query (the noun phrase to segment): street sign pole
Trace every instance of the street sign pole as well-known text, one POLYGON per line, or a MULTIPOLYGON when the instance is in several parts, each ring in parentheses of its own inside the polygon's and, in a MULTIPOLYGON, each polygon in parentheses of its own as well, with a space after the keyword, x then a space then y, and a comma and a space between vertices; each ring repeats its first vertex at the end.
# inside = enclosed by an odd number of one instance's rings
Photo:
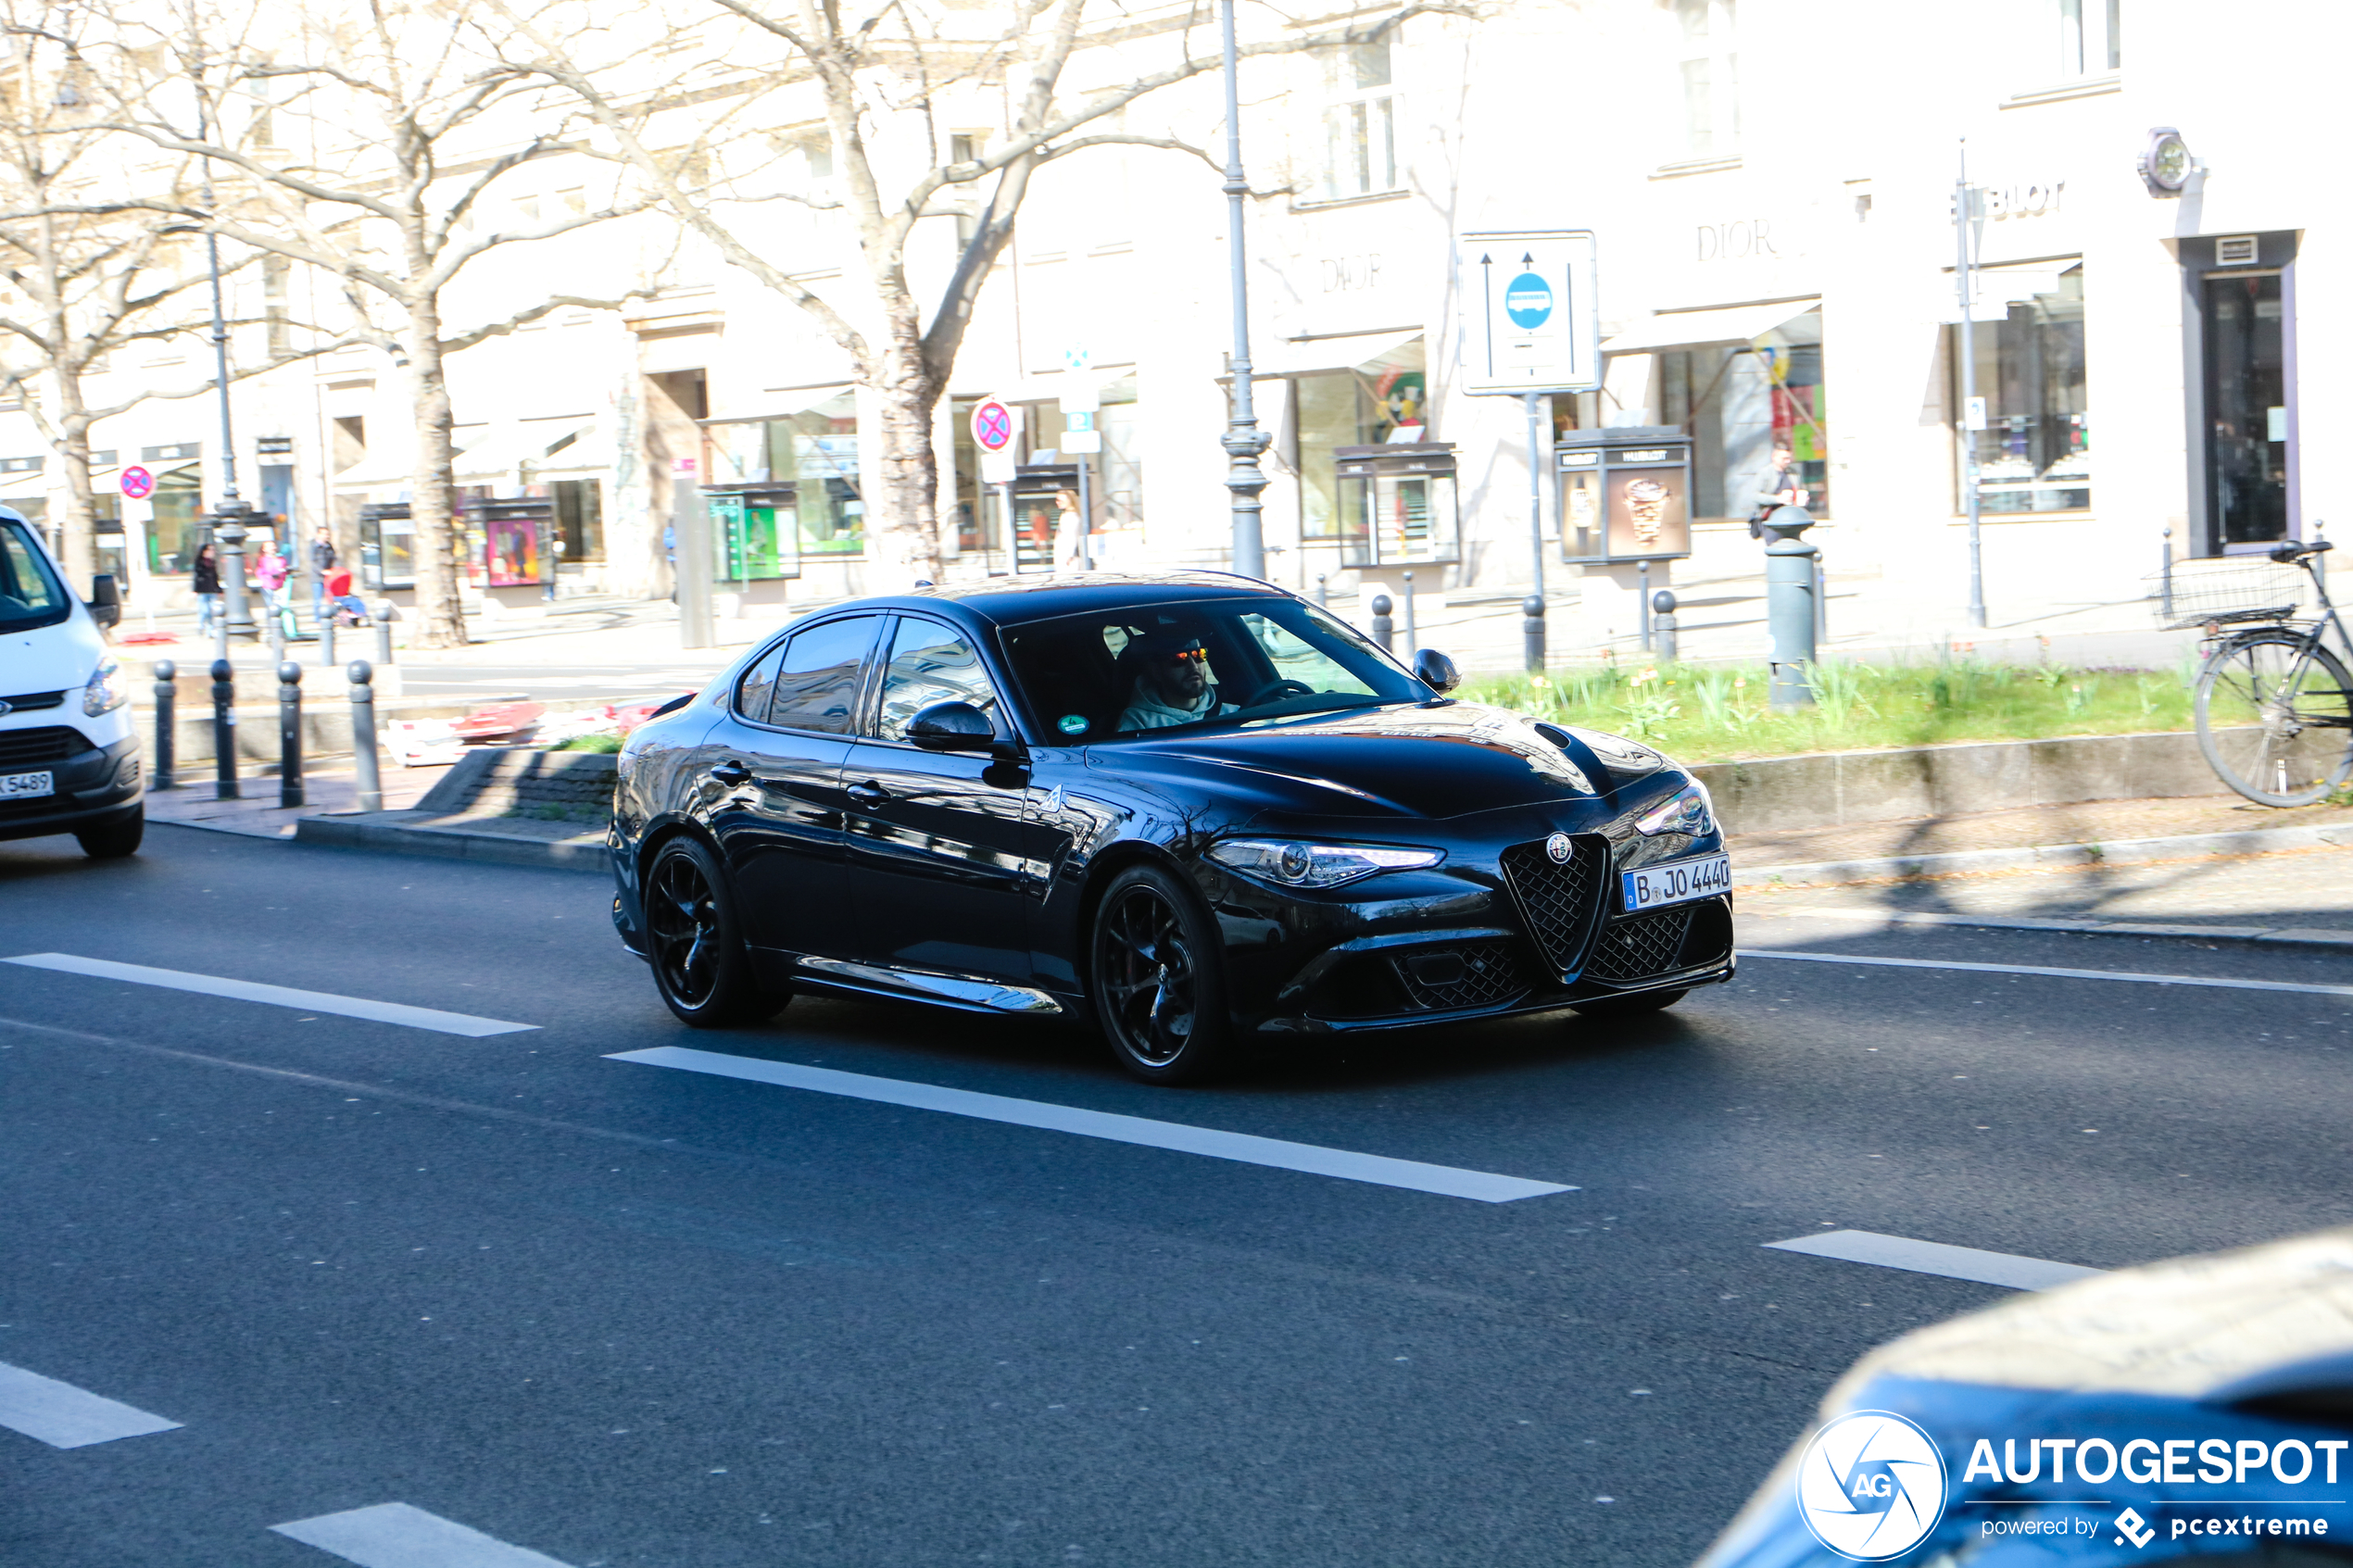
POLYGON ((1979 481, 1977 400, 1975 387, 1972 257, 1970 242, 1971 195, 1966 173, 1966 138, 1962 141, 1955 202, 1955 220, 1957 239, 1957 275, 1960 310, 1960 383, 1962 439, 1964 449, 1963 477, 1969 559, 1969 621, 1973 628, 1984 628, 1988 622, 1983 589, 1979 481))
POLYGON ((1522 399, 1526 414, 1529 492, 1530 594, 1525 603, 1526 661, 1530 671, 1541 671, 1546 662, 1543 494, 1548 470, 1545 399, 1554 394, 1595 390, 1601 383, 1594 239, 1587 231, 1469 232, 1459 236, 1455 265, 1459 290, 1477 318, 1466 318, 1458 338, 1458 383, 1468 395, 1516 395, 1522 399))
MULTIPOLYGON (((1021 425, 1019 412, 999 397, 988 397, 975 405, 971 417, 972 433, 980 456, 978 479, 982 484, 998 486, 1001 521, 1006 532, 1010 571, 1014 546, 1012 537, 1013 521, 1012 500, 1013 481, 1017 477, 1013 448, 1021 425)), ((984 524, 982 533, 983 573, 991 575, 989 533, 984 524)))

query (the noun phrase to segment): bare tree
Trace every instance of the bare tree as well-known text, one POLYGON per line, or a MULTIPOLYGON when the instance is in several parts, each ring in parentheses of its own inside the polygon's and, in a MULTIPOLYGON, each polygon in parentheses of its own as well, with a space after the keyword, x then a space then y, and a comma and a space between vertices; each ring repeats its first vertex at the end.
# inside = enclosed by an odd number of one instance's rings
POLYGON ((177 118, 160 83, 115 94, 111 127, 170 152, 206 160, 220 194, 213 204, 144 202, 149 209, 195 220, 228 240, 316 268, 340 280, 358 337, 387 351, 405 370, 413 409, 415 453, 411 489, 418 566, 418 646, 445 647, 465 643, 459 531, 453 524, 453 418, 446 365, 451 356, 567 307, 614 308, 644 287, 623 287, 605 298, 538 293, 520 308, 453 331, 445 314, 445 294, 486 255, 613 220, 648 204, 620 195, 599 207, 502 229, 484 220, 503 180, 534 160, 569 150, 543 78, 487 55, 461 17, 427 0, 372 0, 351 7, 265 6, 151 35, 153 49, 196 89, 177 118), (219 132, 264 101, 285 151, 219 132))
MULTIPOLYGON (((870 9, 851 12, 837 0, 788 0, 773 9, 750 0, 702 0, 743 30, 712 51, 739 69, 766 44, 773 60, 743 92, 815 87, 840 198, 803 201, 845 211, 861 260, 862 327, 750 243, 730 215, 749 193, 726 182, 700 187, 681 176, 679 160, 652 147, 647 127, 658 114, 699 108, 711 91, 690 96, 669 87, 626 92, 620 74, 587 66, 566 43, 499 0, 487 1, 514 31, 518 60, 573 92, 650 191, 728 261, 812 314, 880 404, 878 508, 869 511, 870 541, 905 578, 937 579, 941 561, 934 419, 988 275, 1007 245, 1036 171, 1092 146, 1121 143, 1209 157, 1176 137, 1088 130, 1143 97, 1219 69, 1218 54, 1195 52, 1198 18, 1173 28, 1134 24, 1107 1, 1000 0, 987 8, 938 0, 867 0, 870 9), (944 282, 926 308, 910 275, 910 247, 924 219, 953 217, 968 225, 944 282), (938 130, 956 103, 977 92, 1002 93, 1008 131, 1001 142, 966 157, 938 130), (1156 53, 1162 61, 1115 85, 1074 94, 1062 85, 1076 53, 1091 47, 1126 65, 1156 53), (986 200, 959 206, 957 193, 986 188, 986 200)), ((1467 14, 1451 0, 1415 0, 1380 18, 1243 44, 1244 56, 1290 54, 1374 41, 1418 13, 1467 14)))

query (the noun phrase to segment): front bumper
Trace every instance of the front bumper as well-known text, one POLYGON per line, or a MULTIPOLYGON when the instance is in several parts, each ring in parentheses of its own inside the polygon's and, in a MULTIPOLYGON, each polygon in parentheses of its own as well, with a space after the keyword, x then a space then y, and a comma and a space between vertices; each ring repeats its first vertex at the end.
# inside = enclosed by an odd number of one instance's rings
POLYGON ((1243 1027, 1269 1033, 1339 1033, 1555 1010, 1585 1001, 1724 982, 1733 974, 1731 900, 1727 894, 1627 916, 1617 909, 1617 872, 1633 866, 1720 852, 1720 836, 1642 838, 1616 824, 1576 828, 1516 811, 1495 821, 1470 820, 1470 834, 1416 834, 1416 842, 1446 848, 1448 859, 1432 871, 1385 874, 1327 893, 1273 888, 1202 859, 1195 873, 1225 935, 1235 1015, 1243 1027), (1544 844, 1561 830, 1572 840, 1567 861, 1553 859, 1544 844))
POLYGON ((138 739, 132 734, 100 746, 76 734, 60 745, 74 747, 59 758, 10 763, 0 771, 48 771, 54 775, 55 792, 52 796, 0 802, 0 841, 68 834, 107 824, 143 808, 145 783, 138 739))

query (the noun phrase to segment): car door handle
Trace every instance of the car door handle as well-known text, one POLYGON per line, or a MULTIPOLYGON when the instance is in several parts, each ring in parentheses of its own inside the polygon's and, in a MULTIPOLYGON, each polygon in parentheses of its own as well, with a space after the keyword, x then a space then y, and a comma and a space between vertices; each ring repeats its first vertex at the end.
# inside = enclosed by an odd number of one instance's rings
POLYGON ((710 771, 710 777, 716 782, 730 787, 739 786, 749 782, 751 775, 749 769, 739 761, 729 759, 713 766, 710 771))
POLYGON ((871 780, 849 786, 846 792, 849 798, 859 806, 870 807, 881 805, 891 798, 890 792, 878 783, 871 780))

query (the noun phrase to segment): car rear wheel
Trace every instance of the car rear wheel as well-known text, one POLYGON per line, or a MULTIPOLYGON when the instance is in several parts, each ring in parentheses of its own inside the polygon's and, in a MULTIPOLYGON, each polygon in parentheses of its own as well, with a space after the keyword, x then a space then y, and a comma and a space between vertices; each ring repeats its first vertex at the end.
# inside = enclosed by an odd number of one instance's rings
POLYGON ((762 991, 755 983, 726 881, 710 850, 693 837, 678 837, 661 846, 648 872, 645 895, 649 954, 658 991, 675 1017, 693 1027, 722 1027, 771 1017, 789 1000, 789 995, 762 991))
POLYGON ((135 854, 141 846, 144 834, 144 806, 123 817, 76 832, 74 836, 86 856, 99 859, 124 858, 135 854))
POLYGON ((1137 1077, 1163 1085, 1199 1082, 1225 1064, 1230 1039, 1221 952, 1214 925, 1196 897, 1174 875, 1155 866, 1139 866, 1123 872, 1106 892, 1096 912, 1092 947, 1092 993, 1101 1027, 1121 1065, 1137 1077))
POLYGON ((1660 1011, 1673 1007, 1689 994, 1688 989, 1667 989, 1626 996, 1604 997, 1572 1004, 1575 1011, 1581 1015, 1603 1019, 1634 1017, 1660 1011))

